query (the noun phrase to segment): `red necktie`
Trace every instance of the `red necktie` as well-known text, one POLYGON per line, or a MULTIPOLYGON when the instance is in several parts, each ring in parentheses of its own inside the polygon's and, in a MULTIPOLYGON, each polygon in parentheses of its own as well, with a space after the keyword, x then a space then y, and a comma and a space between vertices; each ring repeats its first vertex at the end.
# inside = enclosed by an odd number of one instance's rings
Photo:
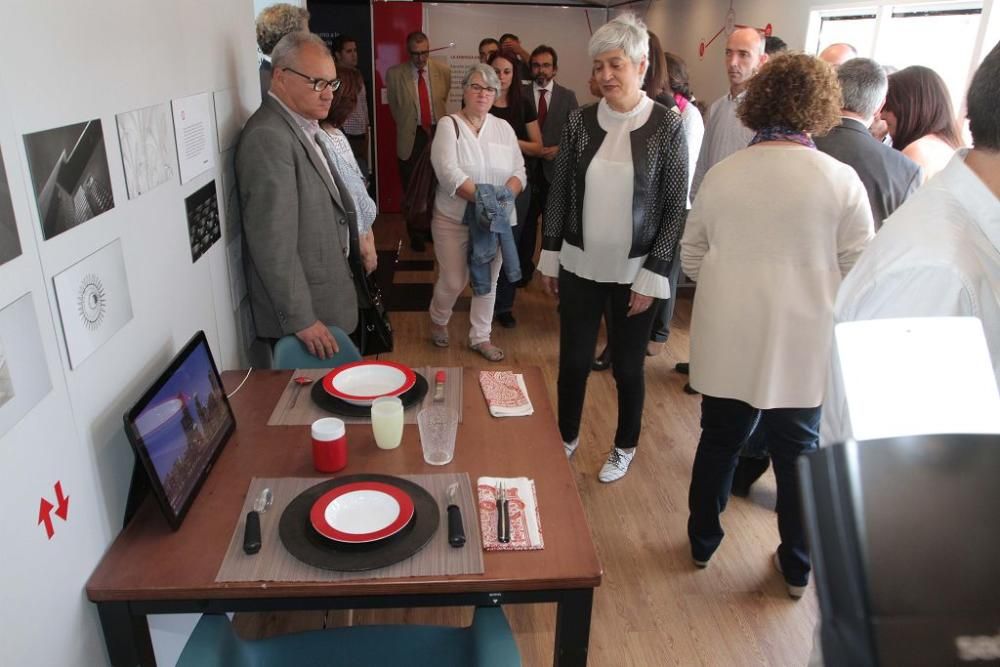
POLYGON ((419 101, 420 115, 420 125, 429 133, 431 125, 431 109, 428 91, 424 74, 424 68, 418 69, 418 80, 417 84, 419 101))
POLYGON ((538 114, 538 123, 540 128, 544 126, 545 119, 547 114, 547 104, 545 95, 548 91, 545 89, 539 89, 538 114))

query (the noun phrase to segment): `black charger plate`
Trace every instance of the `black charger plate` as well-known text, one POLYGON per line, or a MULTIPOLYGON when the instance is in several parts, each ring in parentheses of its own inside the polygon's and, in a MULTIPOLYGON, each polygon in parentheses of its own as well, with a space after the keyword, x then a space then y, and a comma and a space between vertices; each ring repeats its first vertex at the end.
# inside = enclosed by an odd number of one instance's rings
POLYGON ((279 520, 279 536, 286 549, 298 560, 318 568, 341 571, 366 571, 394 564, 412 556, 429 542, 438 528, 440 517, 438 504, 425 489, 408 480, 392 476, 373 474, 357 474, 324 481, 304 491, 289 503, 279 520), (363 481, 376 481, 395 486, 406 492, 414 502, 414 516, 407 526, 393 536, 370 543, 358 544, 346 544, 327 539, 316 532, 310 521, 310 512, 316 501, 329 490, 343 485, 363 481))
MULTIPOLYGON (((371 406, 360 406, 349 403, 329 394, 324 387, 322 380, 314 383, 311 393, 312 399, 316 405, 327 411, 341 416, 371 418, 371 406)), ((427 380, 419 373, 415 373, 416 380, 413 387, 399 396, 405 409, 423 400, 426 395, 429 387, 427 380)))

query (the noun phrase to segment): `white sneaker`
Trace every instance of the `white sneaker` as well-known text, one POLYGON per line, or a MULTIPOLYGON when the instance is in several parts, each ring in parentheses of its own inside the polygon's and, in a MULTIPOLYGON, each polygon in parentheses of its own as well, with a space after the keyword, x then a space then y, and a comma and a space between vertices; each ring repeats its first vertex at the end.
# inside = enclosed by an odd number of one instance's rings
MULTIPOLYGON (((786 586, 788 594, 791 598, 797 600, 803 597, 807 587, 794 585, 785 580, 784 582, 786 586)), ((779 557, 777 551, 773 555, 773 562, 774 566, 779 573, 784 574, 781 566, 779 557)))
POLYGON ((574 453, 579 445, 579 436, 570 442, 563 442, 564 449, 567 459, 571 458, 574 453))
POLYGON ((624 449, 613 447, 606 462, 600 471, 598 477, 599 481, 607 483, 619 480, 626 474, 635 454, 635 448, 624 449))

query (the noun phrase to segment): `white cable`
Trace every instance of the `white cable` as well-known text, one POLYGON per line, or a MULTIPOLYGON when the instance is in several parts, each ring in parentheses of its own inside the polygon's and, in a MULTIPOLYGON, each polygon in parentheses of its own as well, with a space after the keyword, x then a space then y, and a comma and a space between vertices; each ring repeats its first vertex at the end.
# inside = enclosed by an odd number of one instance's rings
POLYGON ((251 366, 246 375, 239 385, 234 389, 231 393, 227 394, 227 399, 231 398, 234 395, 240 390, 245 383, 249 377, 253 369, 251 366))

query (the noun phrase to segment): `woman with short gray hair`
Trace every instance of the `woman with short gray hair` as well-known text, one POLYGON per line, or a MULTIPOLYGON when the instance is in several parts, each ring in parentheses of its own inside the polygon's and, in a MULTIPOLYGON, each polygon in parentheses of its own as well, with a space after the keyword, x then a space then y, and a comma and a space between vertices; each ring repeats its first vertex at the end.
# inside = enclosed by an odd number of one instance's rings
MULTIPOLYGON (((431 147, 431 161, 438 181, 431 224, 438 275, 429 309, 431 337, 434 346, 447 347, 450 343, 448 326, 456 300, 472 279, 473 295, 470 308, 469 347, 489 361, 501 361, 505 353, 490 341, 497 280, 504 259, 496 237, 476 236, 468 223, 478 217, 479 211, 487 208, 497 217, 490 226, 506 227, 507 236, 516 221, 514 200, 527 183, 524 163, 514 130, 507 122, 489 113, 501 85, 493 67, 476 63, 463 78, 463 106, 459 113, 450 115, 449 122, 439 121, 431 147), (469 253, 470 242, 476 252, 469 253)), ((516 252, 512 264, 509 269, 516 268, 516 252)))
POLYGON ((625 14, 597 29, 589 43, 594 75, 603 96, 601 102, 572 111, 563 132, 544 219, 543 248, 539 264, 546 292, 560 296, 559 425, 567 457, 577 449, 586 386, 601 317, 610 299, 609 329, 612 367, 618 393, 618 421, 613 446, 597 478, 604 483, 623 478, 634 456, 639 437, 644 400, 644 361, 653 319, 655 301, 669 298, 669 274, 685 214, 687 191, 687 147, 680 116, 646 96, 641 87, 648 65, 648 31, 634 14, 625 14))

